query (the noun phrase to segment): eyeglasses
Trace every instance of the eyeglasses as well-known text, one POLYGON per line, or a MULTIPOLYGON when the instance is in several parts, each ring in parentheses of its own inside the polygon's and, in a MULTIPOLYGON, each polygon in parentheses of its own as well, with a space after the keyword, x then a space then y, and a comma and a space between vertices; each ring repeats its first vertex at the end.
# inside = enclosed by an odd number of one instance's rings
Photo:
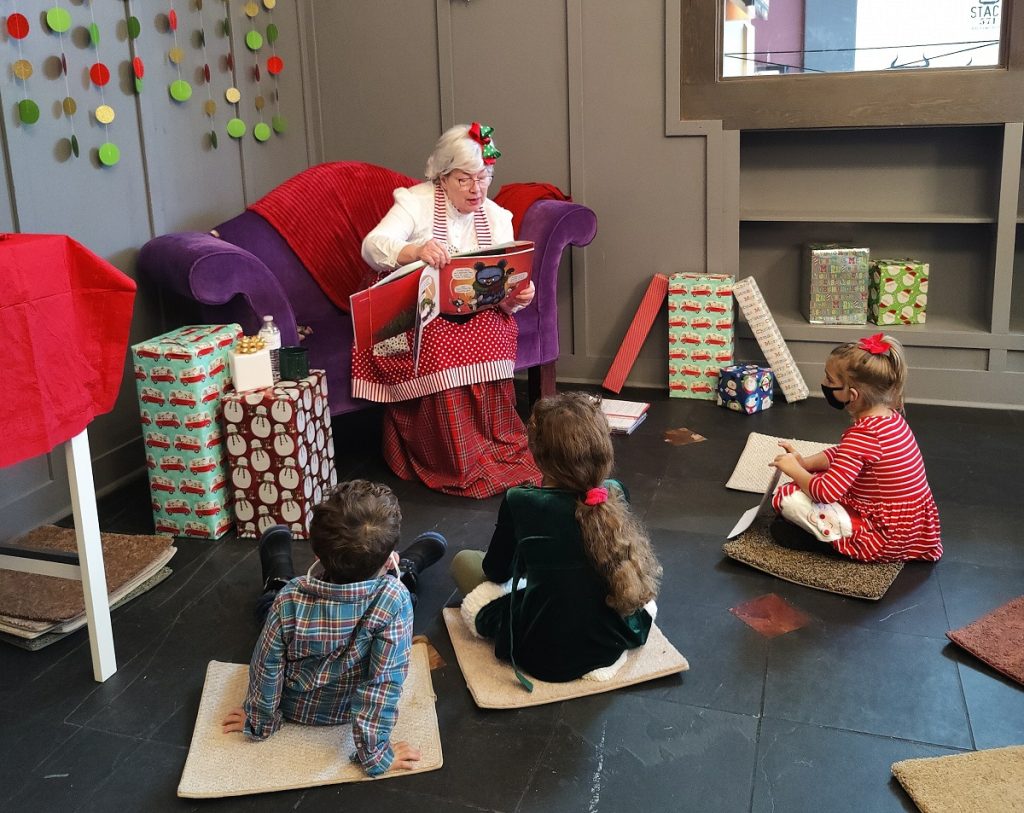
POLYGON ((459 188, 463 191, 469 191, 476 187, 487 188, 493 180, 492 174, 488 171, 480 175, 474 176, 463 175, 457 176, 453 174, 448 176, 455 180, 459 188))

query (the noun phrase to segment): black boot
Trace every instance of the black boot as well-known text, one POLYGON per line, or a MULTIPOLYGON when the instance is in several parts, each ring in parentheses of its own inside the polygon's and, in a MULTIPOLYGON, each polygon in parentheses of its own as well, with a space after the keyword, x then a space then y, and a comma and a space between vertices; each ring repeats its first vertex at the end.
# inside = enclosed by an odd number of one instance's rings
POLYGON ((276 525, 267 529, 263 534, 259 543, 259 549, 264 591, 277 591, 293 578, 295 574, 291 551, 292 534, 286 525, 276 525))
POLYGON ((409 547, 400 553, 399 571, 401 581, 414 596, 417 589, 420 572, 441 559, 445 554, 447 547, 447 541, 442 534, 432 531, 427 531, 417 536, 409 547))

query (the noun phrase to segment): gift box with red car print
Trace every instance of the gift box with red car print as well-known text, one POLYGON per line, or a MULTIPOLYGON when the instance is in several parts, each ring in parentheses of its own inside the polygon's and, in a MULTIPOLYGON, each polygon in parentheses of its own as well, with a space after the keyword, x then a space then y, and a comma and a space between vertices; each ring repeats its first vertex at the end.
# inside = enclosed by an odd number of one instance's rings
POLYGON ((677 273, 669 277, 668 310, 669 340, 669 390, 672 397, 715 399, 719 369, 732 361, 734 336, 733 277, 728 275, 689 273, 677 273))
POLYGON ((241 538, 258 538, 268 528, 276 524, 287 525, 296 539, 307 539, 313 507, 325 499, 337 480, 325 371, 313 370, 308 377, 297 382, 285 381, 264 389, 243 393, 229 392, 222 398, 225 445, 230 466, 237 534, 241 538))
POLYGON ((132 354, 139 399, 155 529, 159 533, 217 539, 233 526, 219 419, 220 396, 231 385, 227 361, 229 350, 242 331, 238 324, 184 327, 134 345, 132 354))
POLYGON ((869 309, 871 321, 880 326, 926 323, 929 273, 929 264, 910 259, 880 260, 872 261, 870 270, 869 309))
POLYGON ((717 389, 717 405, 746 414, 752 414, 770 408, 773 402, 773 393, 775 381, 774 373, 770 368, 752 364, 739 364, 721 368, 717 389))

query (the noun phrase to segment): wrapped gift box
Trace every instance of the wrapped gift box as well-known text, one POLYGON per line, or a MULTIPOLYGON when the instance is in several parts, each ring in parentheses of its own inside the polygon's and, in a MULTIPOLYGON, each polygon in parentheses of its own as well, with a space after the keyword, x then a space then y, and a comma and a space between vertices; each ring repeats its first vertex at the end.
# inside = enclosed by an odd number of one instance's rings
POLYGON ((910 259, 879 259, 870 264, 869 308, 871 321, 881 326, 925 323, 929 272, 929 264, 910 259))
POLYGON ((866 248, 848 247, 835 244, 809 244, 805 251, 804 269, 807 295, 804 312, 809 322, 817 324, 865 324, 867 320, 870 251, 866 248))
POLYGON ((738 364, 725 367, 720 370, 717 392, 717 401, 718 405, 740 412, 751 414, 770 408, 772 404, 775 379, 774 373, 770 368, 752 364, 738 364))
POLYGON ((313 369, 308 377, 297 382, 283 381, 271 387, 244 393, 228 392, 222 398, 225 445, 230 466, 237 534, 241 538, 257 538, 271 525, 284 524, 290 528, 295 538, 307 539, 313 506, 323 501, 337 481, 325 372, 313 369))
POLYGON ((713 400, 716 396, 719 369, 733 360, 734 336, 733 277, 728 275, 693 273, 678 273, 669 277, 669 384, 670 396, 713 400))
POLYGON ((219 419, 220 397, 230 384, 227 358, 232 345, 241 332, 239 324, 194 326, 178 329, 132 346, 132 354, 139 399, 156 532, 215 539, 223 535, 233 524, 219 419))

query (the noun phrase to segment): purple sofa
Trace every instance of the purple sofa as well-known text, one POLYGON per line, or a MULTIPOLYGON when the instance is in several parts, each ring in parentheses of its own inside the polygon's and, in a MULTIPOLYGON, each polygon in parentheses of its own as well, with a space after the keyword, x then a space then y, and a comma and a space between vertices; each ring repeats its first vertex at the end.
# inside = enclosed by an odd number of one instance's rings
MULTIPOLYGON (((198 231, 166 234, 145 243, 137 260, 141 280, 157 287, 172 305, 177 301, 195 317, 209 323, 240 323, 247 335, 257 332, 263 314, 272 314, 281 331, 283 346, 298 345, 297 325, 310 326, 314 332, 301 343, 309 349, 310 367, 327 370, 331 411, 334 416, 372 406, 372 402, 351 398, 350 371, 353 336, 350 316, 328 299, 281 235, 260 215, 251 209, 215 227, 220 237, 198 231)), ((555 392, 555 363, 559 355, 556 288, 561 257, 566 245, 586 246, 596 234, 596 215, 583 205, 565 201, 537 200, 524 214, 518 238, 536 243, 534 259, 535 302, 516 314, 519 330, 516 370, 528 370, 530 400, 555 392)), ((388 199, 371 201, 383 213, 393 203, 388 191, 388 199)))

